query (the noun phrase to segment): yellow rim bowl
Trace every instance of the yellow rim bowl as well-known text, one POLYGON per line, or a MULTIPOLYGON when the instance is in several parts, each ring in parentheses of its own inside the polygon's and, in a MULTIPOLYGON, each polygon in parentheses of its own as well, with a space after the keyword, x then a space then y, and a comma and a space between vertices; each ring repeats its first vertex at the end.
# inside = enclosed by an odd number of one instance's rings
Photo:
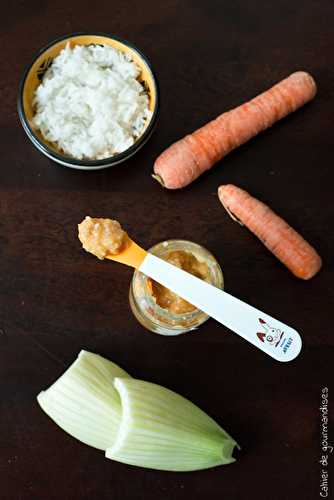
POLYGON ((150 137, 156 124, 159 108, 159 90, 158 83, 150 64, 146 57, 135 47, 129 42, 114 36, 102 33, 91 34, 87 33, 77 33, 64 36, 50 43, 38 52, 32 62, 25 71, 19 86, 18 103, 18 111, 21 123, 30 140, 46 156, 60 164, 76 169, 87 170, 95 170, 110 167, 126 160, 138 151, 150 137), (110 46, 129 55, 134 62, 140 67, 141 72, 138 78, 148 93, 149 99, 149 107, 152 112, 151 119, 147 121, 145 128, 132 146, 123 152, 110 157, 99 160, 78 160, 63 153, 56 145, 45 140, 40 132, 33 126, 32 121, 34 115, 33 100, 36 89, 41 82, 45 73, 54 59, 66 45, 68 42, 71 46, 97 44, 110 46))

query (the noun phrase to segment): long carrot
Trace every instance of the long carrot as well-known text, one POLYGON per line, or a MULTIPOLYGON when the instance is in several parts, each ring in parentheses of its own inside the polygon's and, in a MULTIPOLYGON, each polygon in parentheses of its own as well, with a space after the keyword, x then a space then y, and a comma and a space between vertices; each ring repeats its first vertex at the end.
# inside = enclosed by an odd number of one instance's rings
POLYGON ((312 99, 316 93, 316 85, 312 77, 308 73, 299 71, 292 74, 287 78, 253 99, 230 111, 226 112, 196 131, 173 144, 158 157, 154 165, 154 177, 165 187, 171 189, 181 188, 189 184, 230 152, 276 122, 297 109, 312 99))
POLYGON ((314 248, 299 234, 280 217, 276 214, 266 205, 252 196, 244 190, 233 185, 223 185, 218 188, 218 195, 221 202, 232 218, 244 225, 261 240, 264 245, 296 276, 305 280, 312 278, 320 269, 322 264, 322 260, 314 248))

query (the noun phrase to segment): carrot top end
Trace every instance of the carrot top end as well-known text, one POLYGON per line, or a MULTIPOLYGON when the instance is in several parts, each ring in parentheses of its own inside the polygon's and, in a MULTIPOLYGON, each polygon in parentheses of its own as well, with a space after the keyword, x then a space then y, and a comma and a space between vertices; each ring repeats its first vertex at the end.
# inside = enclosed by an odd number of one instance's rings
POLYGON ((166 187, 163 180, 161 176, 157 174, 151 174, 153 179, 154 179, 160 183, 163 187, 166 187))
POLYGON ((224 202, 223 188, 226 186, 222 185, 218 188, 218 196, 221 203, 227 212, 228 214, 232 219, 233 220, 239 224, 239 225, 244 226, 244 225, 239 218, 235 215, 233 213, 228 207, 225 201, 224 202))

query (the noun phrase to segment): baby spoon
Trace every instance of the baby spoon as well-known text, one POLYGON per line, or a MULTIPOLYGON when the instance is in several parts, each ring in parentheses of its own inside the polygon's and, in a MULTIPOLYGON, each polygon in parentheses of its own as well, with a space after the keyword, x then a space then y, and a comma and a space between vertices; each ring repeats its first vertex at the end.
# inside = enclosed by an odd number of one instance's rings
POLYGON ((275 359, 282 362, 292 361, 299 354, 302 344, 301 338, 295 330, 265 313, 246 303, 179 268, 145 251, 127 236, 125 247, 121 252, 116 255, 107 254, 106 258, 133 267, 172 291, 249 342, 275 359))

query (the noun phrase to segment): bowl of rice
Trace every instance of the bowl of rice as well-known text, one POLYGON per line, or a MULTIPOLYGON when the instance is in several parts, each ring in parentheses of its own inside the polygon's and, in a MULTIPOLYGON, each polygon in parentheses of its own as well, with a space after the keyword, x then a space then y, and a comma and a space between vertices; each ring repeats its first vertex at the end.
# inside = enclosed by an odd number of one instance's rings
POLYGON ((27 135, 36 148, 46 156, 58 163, 68 167, 84 170, 95 170, 110 167, 126 160, 138 151, 150 137, 156 123, 159 107, 159 92, 157 80, 147 58, 131 44, 114 36, 101 33, 77 33, 57 39, 39 51, 25 72, 20 83, 18 98, 18 111, 21 123, 27 135))

